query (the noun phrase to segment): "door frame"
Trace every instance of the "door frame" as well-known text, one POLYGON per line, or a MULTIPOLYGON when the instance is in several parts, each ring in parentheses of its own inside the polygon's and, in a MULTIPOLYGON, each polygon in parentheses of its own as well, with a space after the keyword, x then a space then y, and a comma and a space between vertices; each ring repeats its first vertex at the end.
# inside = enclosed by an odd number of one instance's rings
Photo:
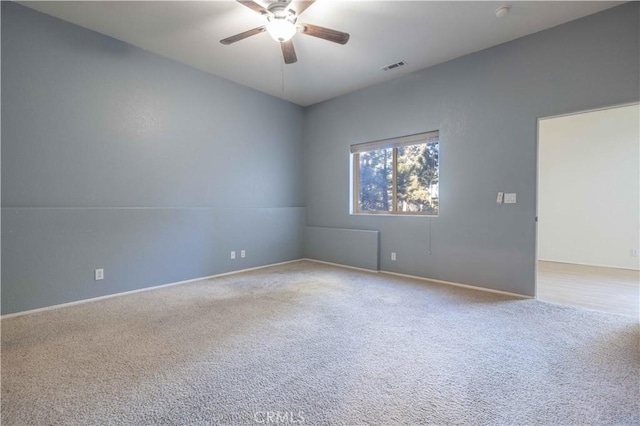
POLYGON ((540 168, 540 122, 545 120, 577 115, 587 113, 602 111, 630 106, 640 105, 640 101, 636 101, 632 102, 629 102, 573 112, 566 113, 550 116, 539 117, 536 121, 536 158, 535 199, 535 215, 534 260, 534 298, 538 300, 538 265, 539 261, 538 257, 539 241, 539 231, 538 227, 539 209, 539 190, 540 168))

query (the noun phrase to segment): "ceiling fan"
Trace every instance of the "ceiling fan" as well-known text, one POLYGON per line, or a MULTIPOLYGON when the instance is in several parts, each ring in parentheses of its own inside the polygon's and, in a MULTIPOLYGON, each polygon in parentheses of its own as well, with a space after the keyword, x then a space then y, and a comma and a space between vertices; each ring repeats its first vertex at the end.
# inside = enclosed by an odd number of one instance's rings
POLYGON ((264 16, 266 20, 266 24, 232 36, 219 41, 225 46, 263 32, 268 32, 276 41, 280 42, 285 64, 291 64, 298 61, 291 38, 297 33, 308 35, 344 45, 348 42, 350 35, 346 33, 323 27, 305 23, 297 22, 298 17, 316 1, 314 0, 279 0, 269 4, 266 8, 251 0, 235 0, 243 5, 264 16))

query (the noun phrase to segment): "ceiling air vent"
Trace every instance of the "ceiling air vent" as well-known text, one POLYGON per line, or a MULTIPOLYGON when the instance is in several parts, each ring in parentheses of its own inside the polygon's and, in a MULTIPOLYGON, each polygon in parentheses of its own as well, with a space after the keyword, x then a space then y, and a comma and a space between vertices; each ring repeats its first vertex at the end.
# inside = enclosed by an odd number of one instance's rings
POLYGON ((398 68, 399 67, 407 65, 408 64, 404 61, 399 61, 401 62, 394 63, 381 68, 383 71, 387 71, 398 68))

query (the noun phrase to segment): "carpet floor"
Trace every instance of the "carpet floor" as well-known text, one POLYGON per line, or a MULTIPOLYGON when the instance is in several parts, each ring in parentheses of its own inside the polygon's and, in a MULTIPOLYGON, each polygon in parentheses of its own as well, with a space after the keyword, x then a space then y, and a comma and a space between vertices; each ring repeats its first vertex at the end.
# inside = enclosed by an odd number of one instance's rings
POLYGON ((362 272, 304 261, 2 320, 2 425, 81 425, 342 424, 346 425, 447 424, 545 424, 640 424, 639 325, 635 319, 393 276, 362 272))

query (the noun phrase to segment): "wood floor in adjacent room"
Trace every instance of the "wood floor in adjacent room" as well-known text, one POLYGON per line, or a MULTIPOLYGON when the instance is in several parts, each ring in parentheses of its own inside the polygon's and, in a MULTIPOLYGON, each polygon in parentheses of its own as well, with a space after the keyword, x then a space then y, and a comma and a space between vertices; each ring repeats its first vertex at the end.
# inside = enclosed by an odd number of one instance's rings
POLYGON ((624 315, 638 318, 640 314, 640 271, 543 261, 538 261, 537 298, 542 301, 584 308, 597 311, 624 315))

